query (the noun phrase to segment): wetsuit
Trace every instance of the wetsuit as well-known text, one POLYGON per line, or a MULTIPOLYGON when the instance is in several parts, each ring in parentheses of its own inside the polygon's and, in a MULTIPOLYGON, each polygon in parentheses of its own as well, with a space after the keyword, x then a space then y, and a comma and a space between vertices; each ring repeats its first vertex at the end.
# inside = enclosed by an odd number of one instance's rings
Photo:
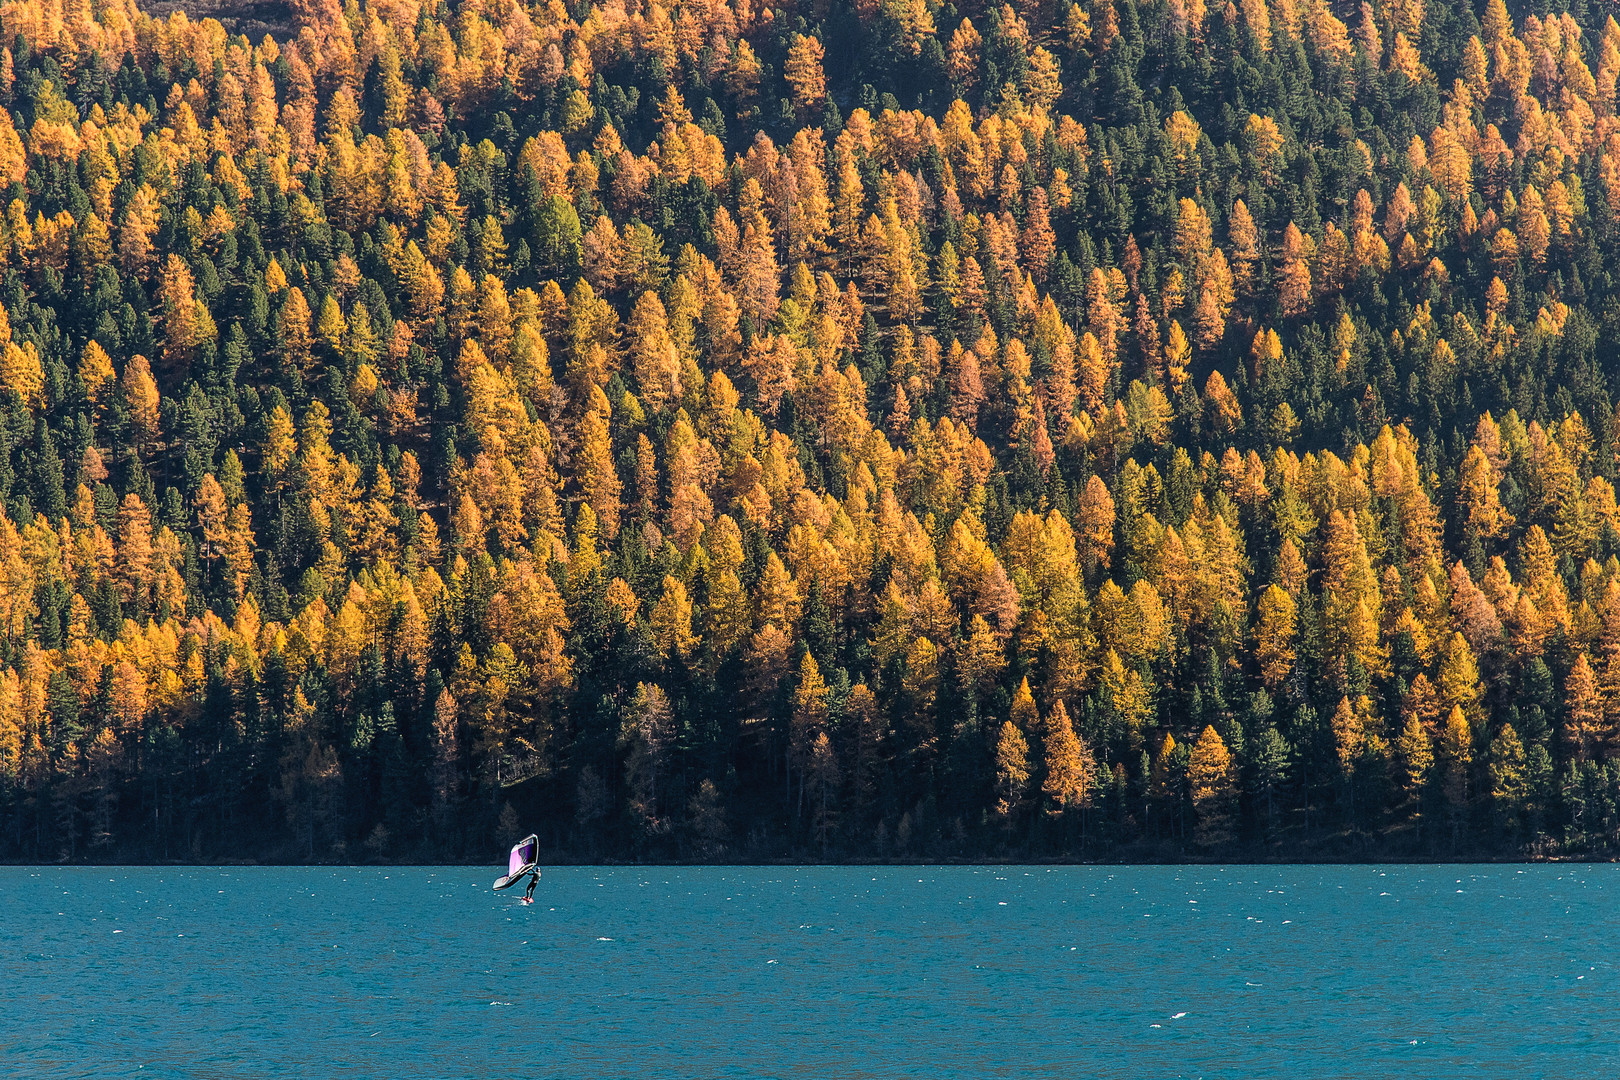
POLYGON ((537 869, 530 875, 525 894, 525 900, 531 900, 539 877, 537 869))

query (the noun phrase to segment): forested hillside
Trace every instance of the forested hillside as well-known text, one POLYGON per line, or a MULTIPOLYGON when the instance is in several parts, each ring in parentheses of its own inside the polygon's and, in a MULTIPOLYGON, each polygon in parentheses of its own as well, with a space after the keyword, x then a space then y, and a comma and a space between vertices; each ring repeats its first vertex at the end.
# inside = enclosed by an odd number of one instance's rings
POLYGON ((1321 857, 1607 855, 1620 846, 1620 433, 1608 387, 1619 366, 1620 28, 1603 7, 1323 0, 1027 0, 1014 6, 924 0, 456 2, 298 0, 295 35, 249 42, 211 20, 151 19, 126 0, 11 0, 0 7, 0 853, 15 860, 487 858, 532 828, 553 858, 1321 857))

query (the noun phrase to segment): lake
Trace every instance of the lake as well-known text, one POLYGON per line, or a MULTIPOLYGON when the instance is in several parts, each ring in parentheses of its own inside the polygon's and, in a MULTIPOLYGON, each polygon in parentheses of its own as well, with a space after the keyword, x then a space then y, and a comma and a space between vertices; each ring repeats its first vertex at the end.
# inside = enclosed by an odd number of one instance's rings
POLYGON ((780 867, 558 868, 545 871, 532 906, 489 888, 500 867, 478 868, 0 868, 0 1055, 12 1075, 560 1077, 1225 1077, 1612 1077, 1620 1073, 1619 870, 1616 866, 780 867))

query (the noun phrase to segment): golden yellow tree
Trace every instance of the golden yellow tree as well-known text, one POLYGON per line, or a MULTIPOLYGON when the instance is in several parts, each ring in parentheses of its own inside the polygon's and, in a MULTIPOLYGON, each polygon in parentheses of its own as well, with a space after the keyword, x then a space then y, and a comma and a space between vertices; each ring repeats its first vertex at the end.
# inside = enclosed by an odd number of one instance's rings
POLYGON ((1231 819, 1237 787, 1233 761, 1224 741, 1212 726, 1206 726, 1193 748, 1188 763, 1188 779, 1197 820, 1197 835, 1199 842, 1208 845, 1221 843, 1230 839, 1231 819))
POLYGON ((1051 803, 1048 813, 1058 817, 1071 808, 1084 809, 1090 805, 1092 785, 1096 769, 1096 761, 1085 741, 1076 735, 1064 704, 1057 701, 1047 721, 1044 738, 1045 768, 1042 790, 1051 803))
POLYGON ((1021 731, 1009 720, 1004 720, 998 732, 995 748, 995 767, 996 813, 1004 819, 1010 819, 1023 801, 1030 776, 1027 740, 1021 731))
POLYGON ((824 48, 820 40, 812 36, 795 35, 788 52, 788 56, 783 68, 783 74, 792 92, 794 104, 802 115, 820 106, 826 97, 826 82, 823 68, 824 48))

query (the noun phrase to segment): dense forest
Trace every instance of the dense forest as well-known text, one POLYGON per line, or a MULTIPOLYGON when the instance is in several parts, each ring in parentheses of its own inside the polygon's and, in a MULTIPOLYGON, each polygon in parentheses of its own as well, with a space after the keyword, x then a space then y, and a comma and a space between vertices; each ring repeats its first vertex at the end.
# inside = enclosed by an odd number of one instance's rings
POLYGON ((1620 28, 1601 5, 1410 0, 1022 0, 811 0, 772 9, 749 0, 295 0, 292 33, 250 42, 211 19, 151 18, 127 0, 9 0, 0 19, 0 857, 21 861, 488 859, 532 829, 552 859, 1607 857, 1620 849, 1620 432, 1607 382, 1620 373, 1620 28))

